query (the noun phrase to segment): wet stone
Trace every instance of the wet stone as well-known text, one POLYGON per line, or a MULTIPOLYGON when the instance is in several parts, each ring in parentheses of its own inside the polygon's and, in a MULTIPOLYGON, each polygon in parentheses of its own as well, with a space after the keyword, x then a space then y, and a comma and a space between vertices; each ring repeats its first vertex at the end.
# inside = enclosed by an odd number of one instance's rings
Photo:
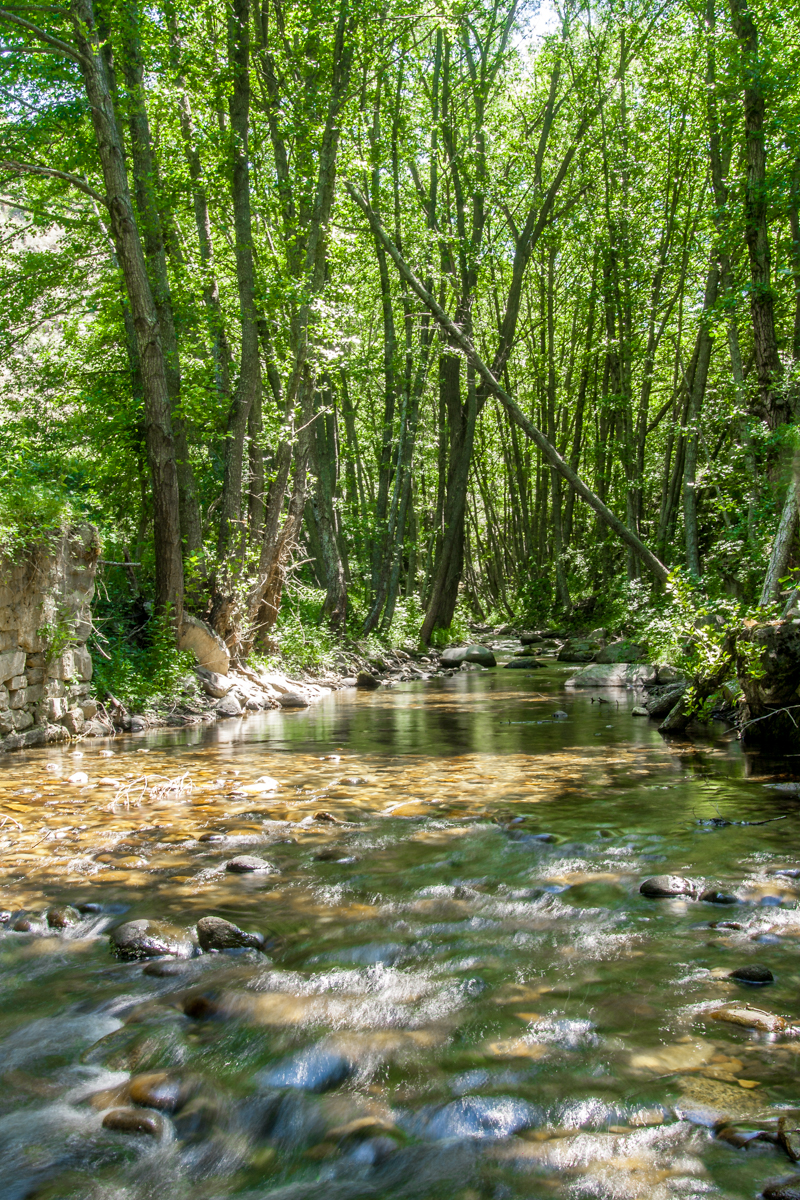
POLYGON ((186 960, 174 959, 156 959, 144 965, 143 974, 153 977, 166 978, 181 976, 194 973, 194 964, 186 960))
POLYGON ((48 926, 52 929, 65 929, 78 924, 82 921, 82 915, 77 909, 67 905, 50 908, 46 911, 46 919, 48 926))
POLYGON ((277 868, 268 861, 256 856, 240 855, 228 861, 225 865, 226 871, 233 873, 259 873, 263 874, 278 873, 277 868))
POLYGON ((800 1200, 800 1173, 777 1180, 773 1180, 765 1185, 761 1194, 765 1200, 800 1200))
POLYGON ((156 1137, 162 1134, 164 1127, 163 1118, 156 1112, 146 1112, 131 1108, 119 1108, 109 1111, 104 1117, 102 1123, 103 1127, 110 1130, 127 1133, 141 1133, 156 1137))
POLYGON ((735 896, 716 889, 707 889, 700 896, 700 900, 704 902, 723 905, 730 905, 739 903, 738 898, 735 896))
POLYGON ((649 877, 643 881, 639 889, 640 894, 649 898, 664 898, 684 896, 694 897, 697 890, 696 885, 691 881, 682 877, 670 875, 649 877))
POLYGON ((142 919, 126 922, 113 929, 110 934, 111 947, 118 957, 127 960, 168 956, 179 958, 189 958, 194 952, 194 946, 186 931, 161 922, 142 919))
POLYGON ((774 975, 770 969, 762 965, 757 964, 753 964, 737 968, 731 972, 729 977, 739 982, 755 985, 765 985, 774 982, 774 975))
POLYGON ((197 924, 197 932, 199 944, 204 951, 220 951, 245 948, 264 950, 265 940, 261 934, 244 931, 231 922, 217 916, 207 916, 200 919, 197 924))
POLYGON ((40 932, 42 929, 42 923, 40 919, 23 913, 14 923, 12 927, 15 932, 27 933, 30 932, 40 932))
POLYGON ((349 1060, 342 1055, 328 1048, 312 1046, 287 1060, 261 1073, 258 1080, 267 1087, 282 1088, 289 1088, 318 1093, 329 1091, 346 1081, 353 1072, 353 1066, 349 1060))
POLYGON ((189 1098, 191 1090, 185 1081, 166 1072, 156 1072, 136 1076, 130 1082, 128 1090, 131 1101, 135 1104, 168 1112, 176 1112, 189 1098))

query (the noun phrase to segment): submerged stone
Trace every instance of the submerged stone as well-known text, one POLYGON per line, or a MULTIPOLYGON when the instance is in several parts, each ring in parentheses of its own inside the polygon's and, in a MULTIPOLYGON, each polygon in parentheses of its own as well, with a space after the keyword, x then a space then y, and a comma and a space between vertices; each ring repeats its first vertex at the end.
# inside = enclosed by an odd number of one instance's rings
POLYGON ((488 1139, 505 1138, 540 1121, 542 1116, 537 1108, 527 1102, 511 1097, 489 1097, 467 1096, 440 1107, 424 1109, 410 1121, 410 1132, 427 1140, 464 1139, 488 1139))
POLYGON ((353 1072, 353 1066, 349 1059, 329 1048, 318 1046, 312 1046, 260 1074, 259 1081, 268 1087, 283 1088, 290 1088, 319 1093, 329 1091, 346 1081, 353 1072))
POLYGON ((739 902, 736 896, 726 893, 716 889, 707 889, 700 896, 700 900, 704 902, 725 905, 736 904, 739 902))
POLYGON ((763 1200, 800 1200, 800 1173, 778 1180, 774 1180, 766 1184, 762 1190, 763 1200))
POLYGON ((82 915, 78 910, 68 905, 49 908, 46 913, 46 918, 48 926, 52 929, 64 929, 79 924, 82 920, 82 915))
POLYGON ((149 1112, 131 1108, 117 1108, 106 1113, 102 1122, 104 1128, 119 1132, 134 1133, 141 1133, 156 1137, 160 1136, 164 1128, 163 1118, 157 1112, 149 1112))

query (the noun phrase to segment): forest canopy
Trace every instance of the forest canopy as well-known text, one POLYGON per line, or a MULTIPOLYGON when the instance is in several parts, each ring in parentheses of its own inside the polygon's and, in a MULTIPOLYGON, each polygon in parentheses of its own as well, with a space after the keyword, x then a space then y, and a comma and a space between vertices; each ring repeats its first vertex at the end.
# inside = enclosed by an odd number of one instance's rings
POLYGON ((800 12, 745 0, 608 0, 543 9, 513 0, 381 0, 230 0, 75 0, 65 5, 14 3, 0 8, 3 118, 0 166, 2 404, 0 534, 6 552, 63 520, 91 519, 101 530, 109 586, 179 618, 184 609, 206 616, 237 654, 270 641, 287 588, 318 599, 322 619, 339 633, 388 635, 397 622, 426 642, 449 634, 460 611, 484 620, 543 621, 632 611, 676 582, 747 608, 790 604, 798 496, 794 475, 800 327, 800 12))

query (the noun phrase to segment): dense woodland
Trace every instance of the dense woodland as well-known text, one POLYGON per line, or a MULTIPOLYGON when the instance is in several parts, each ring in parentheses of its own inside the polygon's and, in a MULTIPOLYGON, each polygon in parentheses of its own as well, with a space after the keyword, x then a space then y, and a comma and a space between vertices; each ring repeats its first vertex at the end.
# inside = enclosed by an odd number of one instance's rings
POLYGON ((462 613, 487 621, 577 621, 646 605, 677 579, 744 608, 785 602, 798 514, 793 473, 800 320, 800 11, 747 0, 604 0, 540 9, 511 0, 308 0, 303 6, 276 0, 72 0, 71 4, 11 3, 0 9, 3 114, 0 179, 2 226, 2 535, 7 550, 59 519, 91 519, 101 531, 108 593, 150 600, 174 621, 184 608, 206 616, 240 654, 268 643, 293 595, 335 631, 361 637, 401 630, 427 642, 449 636, 462 613))

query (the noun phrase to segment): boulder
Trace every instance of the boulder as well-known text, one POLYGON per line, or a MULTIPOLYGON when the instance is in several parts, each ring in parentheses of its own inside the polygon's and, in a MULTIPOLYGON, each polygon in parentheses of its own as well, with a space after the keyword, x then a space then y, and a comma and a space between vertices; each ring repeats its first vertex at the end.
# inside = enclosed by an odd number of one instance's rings
POLYGON ((638 661, 644 656, 644 648, 634 643, 623 640, 609 644, 600 650, 597 655, 595 661, 601 664, 633 663, 638 661))
POLYGON ((207 916, 200 919, 197 924, 197 933, 200 946, 206 952, 214 950, 219 951, 246 948, 264 950, 265 940, 261 934, 244 931, 231 922, 217 916, 207 916))
POLYGON ((234 685, 234 680, 227 676, 203 667, 197 667, 196 672, 204 692, 213 698, 220 699, 227 695, 234 685))
POLYGON ((656 678, 655 668, 646 664, 594 664, 585 667, 567 680, 565 686, 569 688, 641 688, 653 684, 656 678))
POLYGON ((60 724, 65 728, 70 735, 75 736, 79 734, 83 731, 85 722, 83 713, 81 708, 77 707, 68 710, 60 720, 60 724))
POLYGON ((574 638, 567 640, 557 655, 557 661, 569 663, 588 663, 593 661, 602 647, 601 643, 587 639, 574 638))
POLYGON ((238 699, 233 695, 227 695, 218 701, 214 708, 220 717, 232 718, 242 715, 242 707, 238 699))
POLYGON ((685 677, 673 666, 669 664, 656 664, 657 678, 659 685, 668 684, 685 683, 685 677))
POLYGON ((504 669, 518 669, 529 670, 542 669, 545 664, 533 656, 517 657, 516 656, 504 665, 504 669))
POLYGON ((543 643, 544 640, 540 633, 529 632, 521 634, 519 639, 523 646, 543 643))
POLYGON ((460 667, 464 662, 477 664, 486 667, 493 667, 497 666, 495 655, 488 647, 476 644, 460 647, 448 647, 443 651, 441 659, 442 665, 446 667, 460 667))
POLYGON ((131 960, 168 956, 183 958, 191 957, 194 952, 194 944, 186 931, 162 922, 142 919, 124 922, 111 931, 110 938, 111 948, 120 959, 131 960))
POLYGON ((676 686, 669 686, 650 696, 644 704, 650 717, 658 718, 667 717, 683 694, 685 687, 683 683, 676 686))
POLYGON ((356 679, 356 686, 361 689, 374 690, 380 687, 380 680, 369 671, 363 670, 358 672, 356 679))
POLYGON ((800 1200, 800 1175, 796 1174, 781 1179, 768 1182, 763 1188, 761 1194, 764 1200, 800 1200))
POLYGON ((179 637, 179 648, 192 650, 199 665, 222 675, 229 674, 230 656, 227 648, 221 638, 203 621, 189 614, 184 614, 179 637))
POLYGON ((310 701, 308 697, 305 693, 294 690, 289 690, 279 694, 278 701, 281 708, 292 709, 306 708, 310 706, 310 701))

